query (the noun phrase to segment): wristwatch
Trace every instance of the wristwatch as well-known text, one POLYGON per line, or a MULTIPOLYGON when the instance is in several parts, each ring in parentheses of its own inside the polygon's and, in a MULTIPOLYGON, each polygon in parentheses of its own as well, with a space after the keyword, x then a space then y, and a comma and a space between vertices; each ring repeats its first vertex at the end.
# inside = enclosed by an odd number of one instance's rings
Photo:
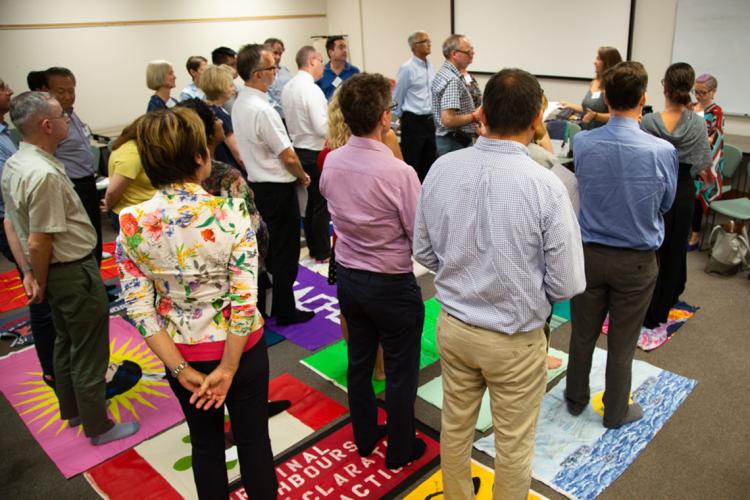
POLYGON ((174 378, 178 378, 178 376, 183 370, 189 366, 187 362, 188 361, 183 360, 173 369, 171 373, 174 378))

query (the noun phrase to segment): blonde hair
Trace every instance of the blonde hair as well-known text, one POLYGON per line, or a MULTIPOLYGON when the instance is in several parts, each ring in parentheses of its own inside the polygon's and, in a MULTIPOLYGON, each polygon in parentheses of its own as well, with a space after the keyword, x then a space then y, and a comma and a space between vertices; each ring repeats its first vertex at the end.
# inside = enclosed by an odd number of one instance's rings
POLYGON ((156 60, 148 63, 146 73, 146 83, 148 88, 155 91, 166 85, 166 79, 169 72, 173 68, 170 62, 162 60, 156 60))
MULTIPOLYGON (((541 140, 547 133, 547 131, 543 121, 535 128, 534 142, 541 140)), ((548 105, 548 100, 544 94, 542 94, 542 110, 545 111, 548 105)))
POLYGON ((328 124, 327 143, 330 150, 336 149, 346 144, 351 135, 351 131, 346 123, 339 104, 339 99, 340 91, 336 89, 328 108, 328 124))
POLYGON ((197 156, 204 160, 208 158, 206 130, 202 120, 194 110, 183 107, 176 107, 171 109, 161 109, 146 114, 138 122, 136 128, 136 139, 139 155, 146 174, 155 188, 194 179, 200 165, 196 161, 197 156))
POLYGON ((226 65, 215 65, 211 64, 206 66, 199 80, 199 88, 205 93, 207 100, 218 100, 226 93, 233 80, 233 74, 231 68, 226 65))

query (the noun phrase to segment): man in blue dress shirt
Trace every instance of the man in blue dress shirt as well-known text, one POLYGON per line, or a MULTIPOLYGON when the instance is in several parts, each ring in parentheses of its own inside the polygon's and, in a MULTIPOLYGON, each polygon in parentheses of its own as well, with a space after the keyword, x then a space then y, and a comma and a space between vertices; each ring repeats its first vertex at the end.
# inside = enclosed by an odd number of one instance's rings
POLYGON ((344 81, 360 71, 356 66, 347 63, 348 51, 346 42, 343 36, 332 36, 327 38, 326 43, 326 50, 330 61, 325 66, 322 78, 315 83, 322 89, 327 100, 330 101, 335 91, 344 81))
POLYGON ((416 215, 413 245, 415 259, 435 273, 436 297, 442 307, 437 324, 436 337, 443 377, 443 403, 440 449, 445 498, 472 498, 471 450, 478 413, 485 388, 489 391, 493 414, 496 454, 493 498, 526 498, 529 490, 536 423, 545 389, 547 341, 543 330, 553 302, 561 302, 583 291, 585 287, 580 230, 565 187, 551 171, 540 167, 529 157, 527 147, 543 118, 542 91, 537 80, 524 70, 510 69, 494 75, 487 84, 479 117, 489 132, 470 147, 441 156, 432 167, 423 184, 416 215))
POLYGON ((422 182, 436 157, 435 127, 432 115, 432 104, 431 87, 434 71, 427 57, 431 52, 431 40, 426 32, 416 31, 407 38, 413 56, 400 67, 397 74, 393 98, 396 105, 395 112, 400 117, 401 139, 401 147, 405 162, 413 166, 422 182))
POLYGON ((576 137, 574 157, 580 197, 580 224, 586 264, 586 291, 572 300, 572 329, 566 391, 567 408, 571 414, 578 415, 587 407, 590 397, 589 378, 594 348, 605 318, 609 312, 608 348, 603 425, 608 428, 616 428, 641 418, 643 414, 637 402, 629 404, 631 384, 631 366, 642 323, 655 285, 658 269, 656 253, 664 237, 663 215, 671 206, 675 195, 678 165, 677 153, 672 145, 641 130, 638 121, 646 99, 647 73, 639 62, 621 62, 603 75, 603 84, 611 118, 606 125, 595 130, 580 133, 576 137))

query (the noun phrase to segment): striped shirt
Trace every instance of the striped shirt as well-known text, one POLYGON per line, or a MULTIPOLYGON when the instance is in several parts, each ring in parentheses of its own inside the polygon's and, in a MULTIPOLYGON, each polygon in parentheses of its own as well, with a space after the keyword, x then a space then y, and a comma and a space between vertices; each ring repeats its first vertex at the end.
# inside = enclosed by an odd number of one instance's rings
POLYGON ((475 146, 441 156, 433 165, 423 184, 416 215, 413 250, 415 259, 435 273, 436 297, 447 313, 468 324, 508 334, 528 331, 542 327, 551 310, 551 304, 570 298, 585 290, 584 264, 580 230, 566 190, 561 181, 547 169, 541 168, 529 157, 526 147, 514 141, 491 140, 480 136, 475 146))
POLYGON ((453 131, 459 130, 473 136, 475 132, 475 125, 470 123, 457 129, 445 128, 441 119, 441 111, 449 109, 457 110, 459 114, 470 114, 476 109, 471 95, 465 84, 462 76, 454 65, 446 61, 435 76, 433 80, 431 89, 432 97, 432 111, 436 127, 436 135, 444 136, 453 131))

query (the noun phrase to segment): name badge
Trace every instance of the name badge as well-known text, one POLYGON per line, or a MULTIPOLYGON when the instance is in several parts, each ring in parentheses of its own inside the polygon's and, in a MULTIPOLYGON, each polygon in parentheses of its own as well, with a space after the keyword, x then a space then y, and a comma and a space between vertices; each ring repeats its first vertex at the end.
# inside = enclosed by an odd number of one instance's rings
POLYGON ((333 80, 332 85, 336 88, 344 81, 339 77, 338 76, 333 80))
POLYGON ((601 91, 591 92, 592 98, 593 99, 599 99, 601 96, 601 91))

